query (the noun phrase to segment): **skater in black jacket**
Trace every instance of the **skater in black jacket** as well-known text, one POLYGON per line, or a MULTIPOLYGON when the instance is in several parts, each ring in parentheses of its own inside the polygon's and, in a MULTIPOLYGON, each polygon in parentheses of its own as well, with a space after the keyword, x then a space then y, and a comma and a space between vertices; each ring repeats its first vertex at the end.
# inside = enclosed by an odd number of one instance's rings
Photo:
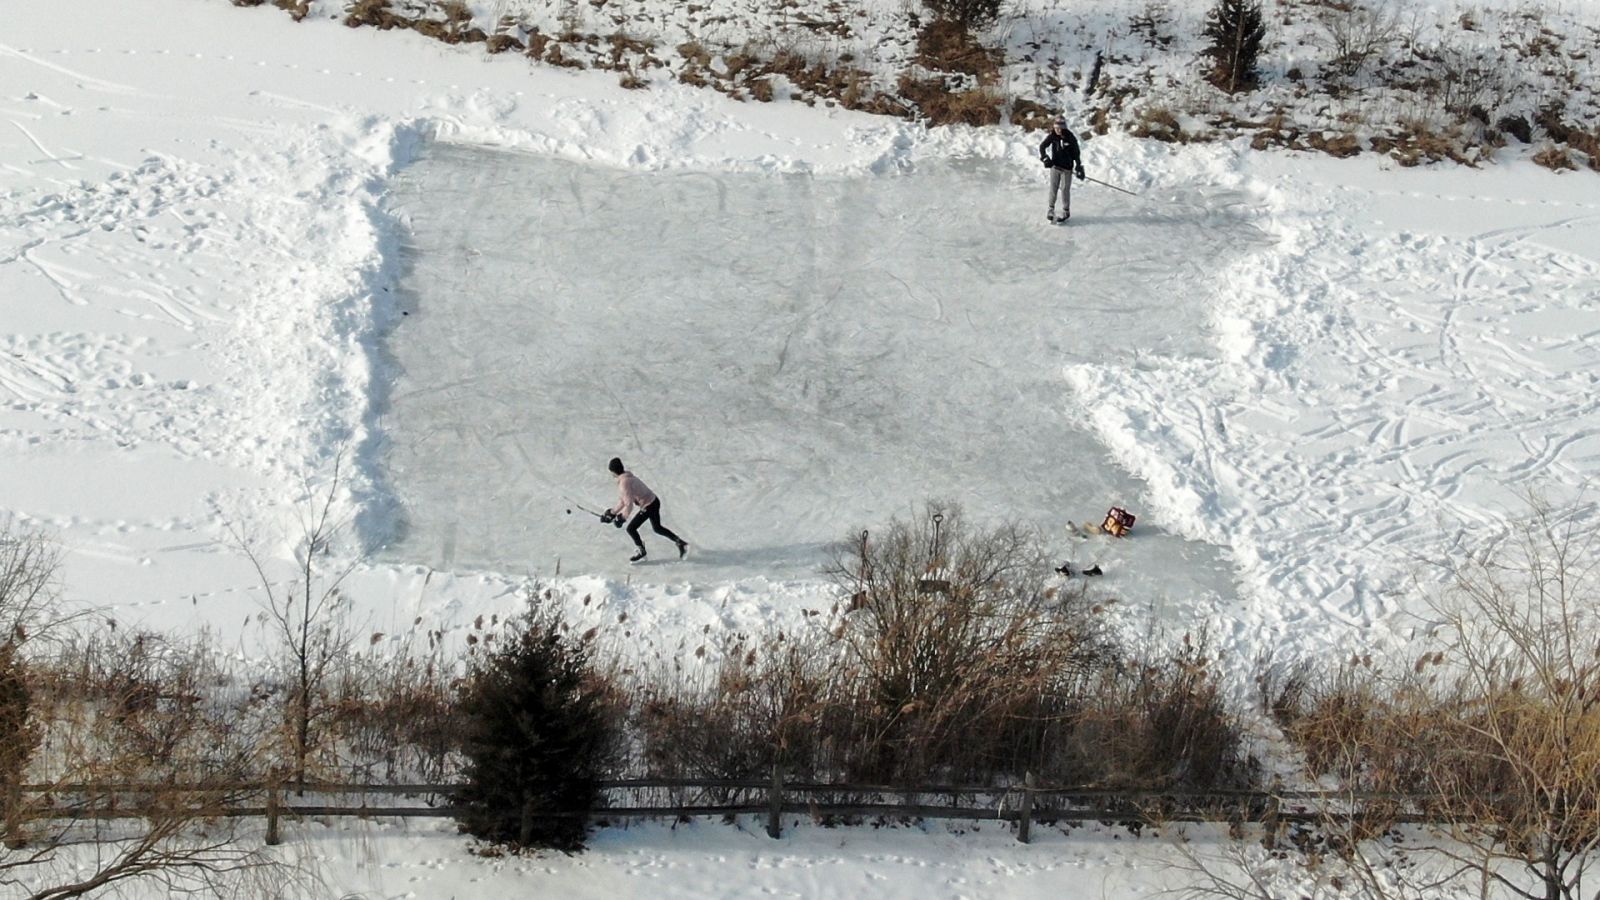
POLYGON ((1055 209, 1057 194, 1061 197, 1063 212, 1059 221, 1064 222, 1070 219, 1071 178, 1074 173, 1081 182, 1086 176, 1082 163, 1077 139, 1068 128, 1064 118, 1058 118, 1053 122, 1051 132, 1040 145, 1040 158, 1049 171, 1049 201, 1047 219, 1052 223, 1056 223, 1055 209))

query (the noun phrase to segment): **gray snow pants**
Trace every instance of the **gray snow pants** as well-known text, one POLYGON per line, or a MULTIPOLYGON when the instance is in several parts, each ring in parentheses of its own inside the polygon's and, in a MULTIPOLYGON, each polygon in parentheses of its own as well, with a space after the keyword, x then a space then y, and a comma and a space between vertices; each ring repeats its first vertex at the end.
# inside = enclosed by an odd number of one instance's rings
POLYGON ((1052 167, 1049 171, 1049 214, 1053 216, 1056 205, 1056 199, 1059 192, 1064 216, 1070 214, 1070 200, 1072 177, 1072 170, 1056 167, 1052 167))

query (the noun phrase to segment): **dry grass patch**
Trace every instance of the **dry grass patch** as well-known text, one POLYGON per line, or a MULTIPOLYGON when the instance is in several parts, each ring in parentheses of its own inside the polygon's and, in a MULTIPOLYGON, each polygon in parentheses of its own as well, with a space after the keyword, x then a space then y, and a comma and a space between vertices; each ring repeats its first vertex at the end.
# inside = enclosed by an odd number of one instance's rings
POLYGON ((899 95, 916 106, 922 117, 931 125, 964 124, 974 126, 998 125, 1003 119, 1004 96, 994 88, 988 87, 951 91, 943 77, 919 78, 904 73, 898 84, 899 95))
POLYGON ((1553 171, 1577 170, 1577 166, 1572 160, 1570 153, 1565 147, 1552 142, 1547 144, 1531 157, 1534 163, 1553 171))
POLYGON ((1169 143, 1186 142, 1178 118, 1170 109, 1164 106, 1147 106, 1138 110, 1133 121, 1128 128, 1129 133, 1136 137, 1143 137, 1169 143))
POLYGON ((1449 840, 1434 848, 1485 884, 1497 884, 1518 896, 1573 900, 1590 897, 1581 887, 1600 840, 1600 633, 1600 569, 1595 566, 1597 539, 1568 518, 1537 505, 1531 520, 1508 545, 1451 564, 1451 589, 1433 602, 1439 649, 1425 651, 1412 665, 1398 670, 1359 660, 1302 681, 1303 690, 1277 691, 1273 708, 1291 739, 1305 752, 1310 776, 1335 779, 1342 790, 1398 795, 1393 811, 1408 807, 1430 818, 1449 840))

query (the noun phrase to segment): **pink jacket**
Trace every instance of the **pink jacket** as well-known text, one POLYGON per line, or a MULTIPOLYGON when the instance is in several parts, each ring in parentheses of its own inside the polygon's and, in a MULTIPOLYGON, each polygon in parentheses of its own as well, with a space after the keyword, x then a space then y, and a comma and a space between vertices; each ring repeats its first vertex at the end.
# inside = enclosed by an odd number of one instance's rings
POLYGON ((656 495, 639 479, 631 473, 625 472, 617 476, 619 491, 619 503, 609 511, 624 517, 631 516, 635 508, 644 509, 657 500, 656 495))

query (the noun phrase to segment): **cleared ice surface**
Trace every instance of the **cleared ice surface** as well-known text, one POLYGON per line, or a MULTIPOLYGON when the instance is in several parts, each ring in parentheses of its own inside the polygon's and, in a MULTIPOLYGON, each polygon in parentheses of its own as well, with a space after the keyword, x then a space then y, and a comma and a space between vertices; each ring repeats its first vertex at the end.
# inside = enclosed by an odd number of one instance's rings
POLYGON ((944 497, 984 520, 1014 516, 1043 530, 1061 557, 1154 581, 1155 594, 1229 596, 1231 579, 1218 550, 1165 535, 1146 518, 1137 541, 1069 543, 1066 520, 1098 521, 1109 504, 1140 510, 1141 489, 1070 416, 1063 363, 1209 353, 1205 307, 1219 266, 1262 240, 1241 197, 1215 192, 1156 204, 1079 184, 1070 227, 1046 224, 1043 185, 993 163, 863 178, 620 171, 476 147, 434 144, 398 178, 391 206, 410 226, 404 317, 390 339, 396 374, 384 419, 390 480, 407 513, 389 557, 435 567, 551 572, 593 572, 656 581, 813 577, 829 557, 825 545, 944 497), (686 562, 645 528, 652 565, 629 568, 627 538, 574 506, 601 508, 615 500, 606 461, 617 454, 662 497, 664 522, 693 544, 686 562))

